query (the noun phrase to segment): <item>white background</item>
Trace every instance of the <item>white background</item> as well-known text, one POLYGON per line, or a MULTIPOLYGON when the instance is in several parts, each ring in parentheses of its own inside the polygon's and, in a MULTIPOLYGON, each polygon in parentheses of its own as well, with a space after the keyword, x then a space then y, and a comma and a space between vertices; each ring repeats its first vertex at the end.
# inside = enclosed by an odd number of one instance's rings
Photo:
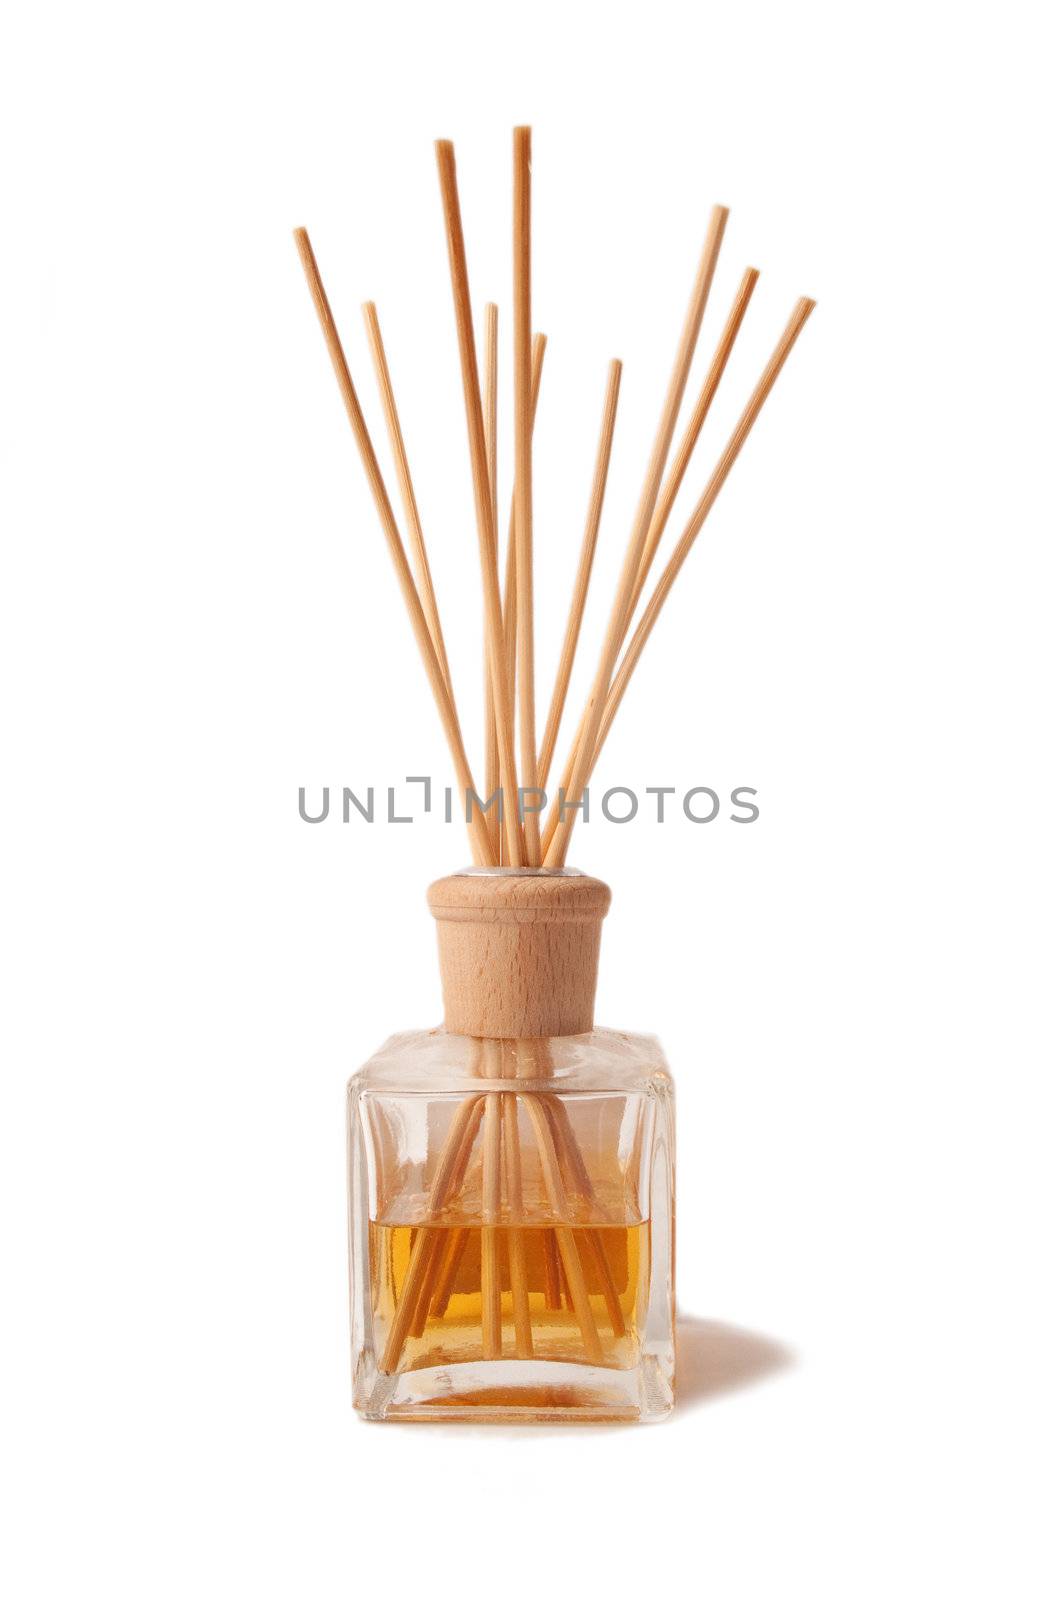
POLYGON ((5 1032, 2 1128, 4 1587, 11 1596, 276 1596, 637 1593, 641 1586, 720 1597, 1045 1595, 1046 1318, 1045 745, 1047 235, 1039 147, 1047 132, 1035 5, 680 4, 36 5, 12 19, 4 55, 3 575, 5 1032), (659 1031, 679 1080, 683 1404, 663 1428, 522 1432, 366 1427, 350 1411, 344 1264, 343 1080, 390 1031, 435 1022, 440 1006, 424 885, 467 857, 460 829, 300 823, 297 787, 383 784, 450 769, 292 247, 291 227, 308 222, 377 437, 381 432, 357 304, 380 301, 471 749, 479 751, 479 600, 464 429, 431 139, 456 138, 475 300, 509 303, 510 128, 534 123, 535 321, 551 338, 536 444, 539 687, 545 708, 583 515, 607 358, 625 360, 621 421, 572 716, 596 651, 711 202, 733 207, 699 359, 705 359, 746 262, 764 273, 673 533, 799 293, 819 304, 660 623, 598 773, 605 782, 757 787, 757 824, 595 824, 578 836, 573 859, 613 883, 598 1013, 608 1024, 659 1031))

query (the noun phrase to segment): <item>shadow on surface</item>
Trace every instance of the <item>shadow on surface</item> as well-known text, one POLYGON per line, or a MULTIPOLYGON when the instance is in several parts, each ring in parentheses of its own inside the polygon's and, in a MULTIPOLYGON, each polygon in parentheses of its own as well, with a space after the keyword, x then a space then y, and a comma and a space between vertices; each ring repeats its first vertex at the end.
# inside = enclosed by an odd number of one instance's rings
POLYGON ((720 1322, 679 1315, 677 1323, 677 1357, 676 1412, 683 1412, 695 1406, 758 1382, 793 1365, 795 1358, 790 1350, 767 1336, 720 1322))

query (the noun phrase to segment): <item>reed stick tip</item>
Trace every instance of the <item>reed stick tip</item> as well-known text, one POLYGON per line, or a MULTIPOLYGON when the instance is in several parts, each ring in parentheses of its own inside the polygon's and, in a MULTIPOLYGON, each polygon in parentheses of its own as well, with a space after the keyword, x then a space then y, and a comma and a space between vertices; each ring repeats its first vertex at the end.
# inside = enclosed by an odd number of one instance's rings
POLYGON ((293 230, 293 239, 302 265, 308 277, 316 274, 316 262, 308 232, 305 227, 298 227, 293 230))

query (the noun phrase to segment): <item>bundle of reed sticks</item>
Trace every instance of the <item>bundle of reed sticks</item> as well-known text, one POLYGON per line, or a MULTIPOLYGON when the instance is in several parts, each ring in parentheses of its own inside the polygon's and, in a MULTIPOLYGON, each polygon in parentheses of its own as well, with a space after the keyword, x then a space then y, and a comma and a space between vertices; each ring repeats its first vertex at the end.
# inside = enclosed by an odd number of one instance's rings
MULTIPOLYGON (((498 311, 485 306, 482 366, 479 361, 453 148, 446 140, 436 146, 467 429, 483 597, 486 726, 484 800, 501 791, 502 804, 484 810, 465 748, 417 500, 376 308, 367 302, 363 312, 408 535, 407 553, 307 232, 295 230, 298 251, 454 764, 476 866, 563 868, 581 800, 637 664, 672 588, 815 302, 799 299, 631 631, 681 487, 755 289, 758 272, 746 268, 673 456, 672 446, 728 218, 723 205, 712 211, 589 694, 541 832, 537 802, 549 781, 576 655, 604 504, 621 380, 621 362, 610 361, 587 513, 552 697, 540 740, 535 707, 532 439, 547 340, 531 326, 531 129, 519 126, 513 135, 513 272, 514 478, 509 503, 504 574, 500 582, 497 480, 498 311)), ((596 1283, 614 1337, 624 1325, 599 1229, 578 1226, 580 1215, 601 1212, 565 1106, 542 1082, 550 1073, 545 1041, 476 1040, 476 1077, 488 1086, 462 1099, 440 1152, 379 1366, 387 1374, 397 1369, 407 1341, 445 1313, 465 1242, 465 1227, 429 1228, 453 1218, 474 1158, 480 1195, 482 1343, 486 1360, 504 1355, 500 1283, 509 1281, 515 1357, 531 1357, 533 1346, 522 1243, 521 1132, 530 1134, 545 1190, 547 1298, 572 1310, 585 1360, 600 1364, 604 1355, 587 1284, 596 1283), (498 1257, 497 1222, 508 1219, 505 1274, 498 1257)))
POLYGON ((605 1218, 563 1101, 538 1087, 551 1068, 545 1041, 474 1040, 476 1077, 491 1081, 486 1091, 461 1100, 439 1155, 397 1305, 379 1361, 380 1371, 394 1373, 410 1337, 421 1338, 428 1324, 445 1318, 470 1233, 468 1226, 436 1227, 454 1211, 467 1183, 472 1156, 476 1164, 480 1211, 481 1352, 483 1360, 533 1357, 533 1314, 526 1271, 521 1139, 522 1117, 537 1151, 549 1224, 542 1232, 546 1310, 567 1310, 579 1333, 581 1351, 588 1362, 601 1366, 607 1357, 592 1304, 589 1281, 595 1282, 612 1341, 624 1338, 626 1325, 600 1227, 579 1223, 581 1211, 589 1224, 605 1218), (503 1338, 503 1279, 507 1279, 514 1346, 503 1338), (506 1237, 506 1263, 500 1260, 500 1233, 506 1237))
POLYGON ((484 785, 477 788, 463 738, 425 540, 376 306, 369 302, 362 308, 410 543, 407 553, 306 228, 295 230, 296 244, 452 757, 475 865, 555 868, 564 866, 581 800, 634 671, 666 599, 815 302, 799 298, 631 633, 631 628, 700 435, 721 381, 758 279, 758 271, 746 268, 669 468, 671 449, 728 218, 726 207, 713 207, 590 691, 566 758, 557 792, 544 806, 587 600, 609 469, 622 370, 620 360, 610 361, 588 508, 554 687, 540 742, 535 705, 532 438, 547 340, 531 328, 531 129, 519 126, 513 136, 513 272, 514 478, 509 508, 504 577, 500 583, 497 478, 498 310, 485 306, 482 368, 479 364, 453 146, 446 140, 436 146, 469 447, 483 599, 486 727, 484 785))

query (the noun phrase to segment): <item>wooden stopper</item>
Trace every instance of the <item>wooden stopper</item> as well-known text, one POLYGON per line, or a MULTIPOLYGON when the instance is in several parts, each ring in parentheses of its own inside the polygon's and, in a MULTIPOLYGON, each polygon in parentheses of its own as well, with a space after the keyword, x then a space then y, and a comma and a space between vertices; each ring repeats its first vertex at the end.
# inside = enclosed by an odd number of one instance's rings
POLYGON ((571 870, 513 869, 476 869, 438 880, 428 890, 428 903, 438 925, 438 942, 447 1032, 482 1038, 543 1038, 589 1032, 592 1028, 602 919, 608 910, 612 893, 603 882, 571 870))

